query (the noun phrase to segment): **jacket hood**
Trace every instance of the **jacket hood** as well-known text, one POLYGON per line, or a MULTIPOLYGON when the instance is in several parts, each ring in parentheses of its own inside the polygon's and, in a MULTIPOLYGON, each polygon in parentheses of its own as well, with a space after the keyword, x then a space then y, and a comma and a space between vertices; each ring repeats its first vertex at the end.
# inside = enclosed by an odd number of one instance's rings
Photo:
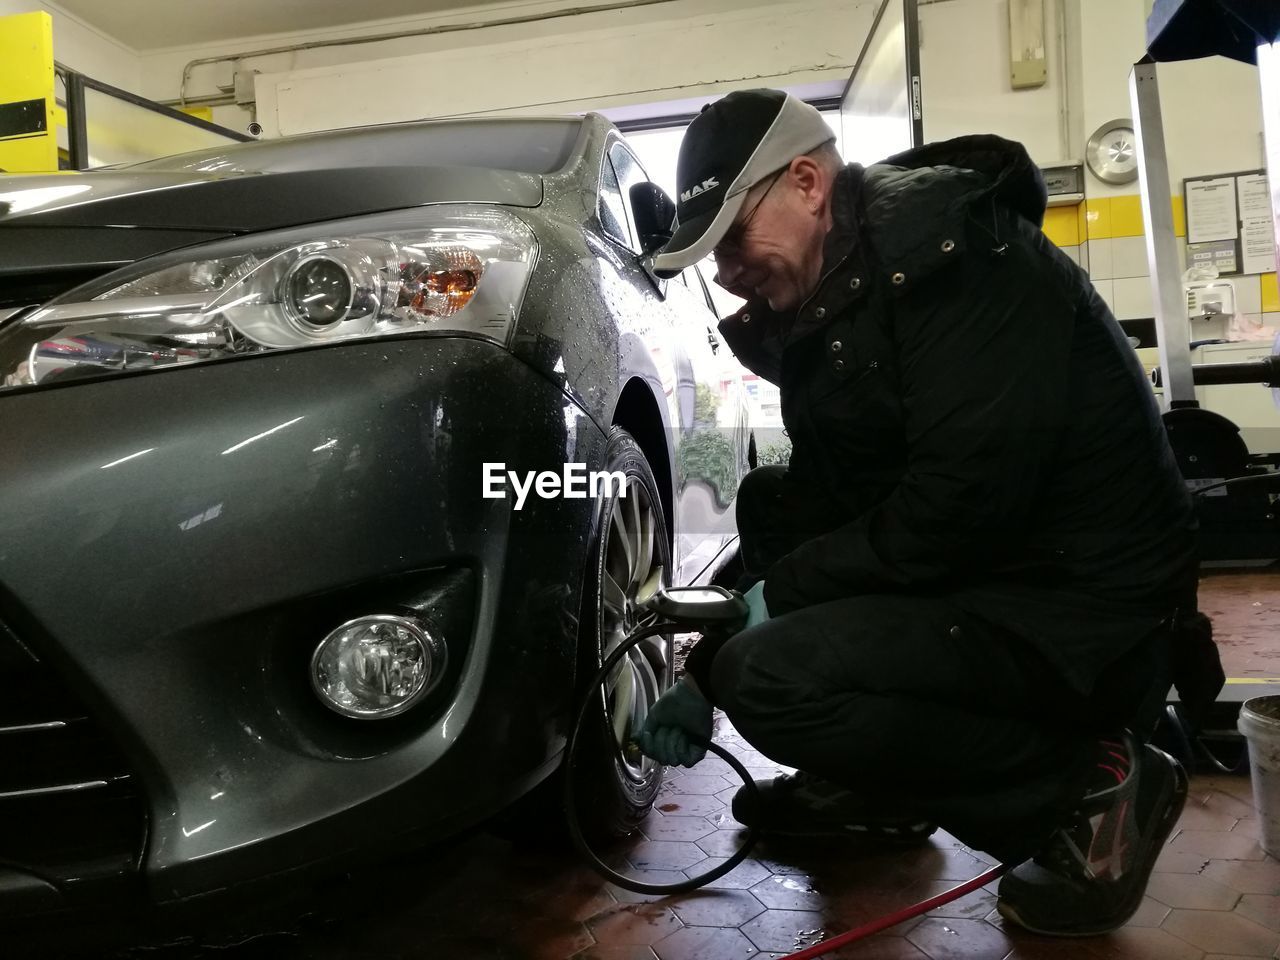
MULTIPOLYGON (((1040 172, 1022 145, 993 135, 973 135, 935 143, 898 154, 868 167, 850 163, 835 179, 831 208, 833 224, 824 242, 823 280, 836 273, 858 247, 864 247, 856 256, 870 274, 878 274, 892 296, 902 296, 938 269, 963 257, 970 242, 969 222, 977 222, 981 246, 996 253, 1003 242, 994 207, 1009 208, 1038 227, 1042 225, 1048 195, 1040 172)), ((776 315, 763 300, 754 300, 722 322, 720 328, 746 366, 773 381, 776 361, 784 346, 827 322, 811 313, 776 315), (760 318, 749 336, 737 331, 743 315, 760 318)), ((832 308, 855 296, 847 290, 835 296, 832 308)))
MULTIPOLYGON (((868 169, 869 175, 881 167, 896 167, 905 172, 940 167, 970 172, 979 176, 971 181, 980 193, 989 193, 997 202, 1009 207, 1037 226, 1043 224, 1048 195, 1041 173, 1021 144, 993 135, 973 135, 930 144, 895 155, 868 169)), ((888 170, 883 175, 887 184, 894 180, 888 170)))
POLYGON ((977 135, 935 143, 899 154, 864 169, 852 164, 837 179, 833 204, 833 229, 828 238, 827 253, 845 249, 857 238, 867 241, 874 266, 889 280, 898 274, 908 278, 907 284, 893 284, 899 294, 965 252, 970 221, 980 223, 991 237, 991 248, 998 248, 1001 242, 995 208, 1008 208, 1040 227, 1043 221, 1048 196, 1041 174, 1022 145, 991 135, 977 135))

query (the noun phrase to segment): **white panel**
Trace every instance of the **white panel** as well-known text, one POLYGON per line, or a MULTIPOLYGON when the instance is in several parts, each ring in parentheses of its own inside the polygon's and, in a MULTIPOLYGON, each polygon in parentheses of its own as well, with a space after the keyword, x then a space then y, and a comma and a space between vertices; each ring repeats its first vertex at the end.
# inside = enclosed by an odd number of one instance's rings
POLYGON ((1073 245, 1059 248, 1063 253, 1069 257, 1072 261, 1078 265, 1080 264, 1080 247, 1073 245))
POLYGON ((1117 279, 1113 281, 1114 311, 1117 319, 1125 320, 1129 319, 1150 318, 1154 316, 1153 300, 1150 277, 1117 279))
POLYGON ((229 39, 246 36, 296 31, 301 24, 316 27, 344 26, 364 21, 383 20, 467 7, 467 0, 363 0, 358 5, 345 0, 228 0, 178 3, 166 0, 61 0, 59 5, 111 35, 129 37, 137 48, 158 48, 229 39))
POLYGON ((1100 280, 1094 279, 1092 282, 1097 292, 1107 304, 1114 312, 1113 285, 1113 280, 1100 280))
POLYGON ((1280 313, 1273 312, 1270 312, 1262 314, 1262 322, 1268 326, 1280 328, 1280 313))
MULTIPOLYGON (((745 85, 798 84, 847 75, 863 38, 848 2, 810 0, 804 3, 696 13, 679 20, 656 20, 558 35, 296 71, 258 76, 259 119, 268 131, 291 134, 351 125, 477 114, 567 113, 631 102, 654 102, 704 92, 709 96, 745 85), (812 30, 813 23, 842 22, 840 32, 812 30)), ((869 2, 857 6, 869 14, 869 2)))
POLYGON ((1253 315, 1260 315, 1262 311, 1261 280, 1257 275, 1229 277, 1235 287, 1236 305, 1236 312, 1253 315))
MULTIPOLYGON (((1280 411, 1276 407, 1269 389, 1257 384, 1217 385, 1198 388, 1197 393, 1204 407, 1226 417, 1241 428, 1241 435, 1252 453, 1273 453, 1280 449, 1280 411)), ((1203 347, 1200 352, 1204 363, 1230 363, 1249 362, 1263 359, 1270 355, 1272 347, 1268 340, 1244 343, 1210 344, 1203 347)))
POLYGON ((52 19, 55 60, 66 67, 111 85, 117 86, 138 94, 141 88, 142 60, 127 42, 116 37, 128 37, 128 33, 110 35, 106 32, 57 5, 36 0, 0 0, 0 16, 41 11, 49 13, 52 19))
MULTIPOLYGON (((1080 128, 1082 137, 1086 139, 1101 125, 1109 121, 1131 116, 1128 79, 1133 65, 1145 48, 1145 14, 1140 0, 1076 0, 1072 5, 1078 13, 1081 59, 1081 102, 1073 105, 1072 123, 1080 128)), ((1137 182, 1120 186, 1105 184, 1087 170, 1086 194, 1092 199, 1139 192, 1137 182)))
POLYGON ((1264 167, 1265 163, 1260 135, 1262 131, 1262 111, 1258 69, 1254 66, 1219 57, 1161 64, 1159 70, 1166 142, 1169 157, 1171 182, 1176 192, 1180 192, 1185 178, 1264 167), (1212 124, 1213 134, 1206 136, 1206 121, 1212 124))
MULTIPOLYGON (((995 134, 1021 142, 1038 164, 1052 164, 1070 157, 1060 129, 1061 83, 1055 62, 1057 47, 1051 48, 1049 82, 1038 88, 1016 91, 1010 88, 1008 6, 1004 0, 961 0, 918 5, 921 28, 921 69, 924 105, 924 132, 926 143, 979 132, 995 134)), ((1046 4, 1047 32, 1051 44, 1057 44, 1057 4, 1060 0, 1046 4)))
POLYGON ((1098 280, 1112 279, 1115 275, 1113 267, 1113 241, 1109 239, 1087 241, 1089 249, 1089 272, 1091 277, 1098 280))
POLYGON ((1149 277, 1149 268, 1145 237, 1124 237, 1111 239, 1113 275, 1117 278, 1136 277, 1149 277))

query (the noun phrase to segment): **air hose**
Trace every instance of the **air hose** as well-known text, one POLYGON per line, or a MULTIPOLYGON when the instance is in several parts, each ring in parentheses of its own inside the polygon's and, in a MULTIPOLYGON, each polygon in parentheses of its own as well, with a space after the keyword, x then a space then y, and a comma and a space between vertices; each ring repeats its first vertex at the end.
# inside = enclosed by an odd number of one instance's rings
MULTIPOLYGON (((693 878, 673 884, 644 883, 616 871, 591 848, 581 827, 573 768, 583 726, 596 697, 622 659, 633 648, 650 637, 685 629, 726 624, 746 609, 740 593, 719 588, 672 588, 660 591, 644 605, 666 615, 666 619, 634 629, 605 659, 586 687, 567 740, 563 799, 568 829, 573 845, 599 875, 620 888, 649 895, 672 895, 692 891, 728 874, 748 857, 759 838, 759 827, 749 826, 741 847, 721 864, 693 878)), ((1000 877, 1008 869, 1000 863, 976 877, 938 895, 787 956, 787 960, 809 960, 875 934, 958 899, 1000 877)), ((747 790, 753 794, 757 787, 748 770, 728 750, 713 742, 690 738, 724 761, 740 776, 747 790)), ((639 749, 633 742, 626 749, 639 749)))
MULTIPOLYGON (((569 833, 575 846, 593 868, 607 880, 624 889, 639 893, 663 895, 681 893, 696 889, 729 873, 746 859, 758 839, 758 829, 751 826, 741 847, 723 863, 703 874, 688 880, 672 884, 644 883, 615 871, 591 848, 582 832, 572 770, 581 731, 596 692, 606 683, 614 668, 631 649, 652 636, 671 632, 688 625, 667 621, 644 626, 632 632, 604 660, 601 666, 586 688, 587 693, 578 709, 566 749, 566 775, 564 779, 564 806, 569 833)), ((737 758, 720 745, 702 740, 700 745, 723 760, 737 773, 752 792, 756 789, 753 778, 737 758)))

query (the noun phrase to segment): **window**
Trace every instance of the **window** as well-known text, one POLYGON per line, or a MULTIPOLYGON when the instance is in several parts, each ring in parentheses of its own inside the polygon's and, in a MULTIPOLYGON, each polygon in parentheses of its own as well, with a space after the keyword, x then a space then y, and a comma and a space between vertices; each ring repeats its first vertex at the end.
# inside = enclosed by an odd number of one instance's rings
POLYGON ((609 157, 614 169, 631 228, 629 245, 634 252, 639 253, 643 252, 639 237, 635 227, 635 218, 632 212, 630 199, 632 186, 648 181, 644 170, 629 149, 618 141, 609 148, 609 157))
POLYGON ((630 229, 619 183, 610 159, 606 156, 602 164, 600 190, 599 217, 604 231, 613 239, 625 246, 631 246, 630 229))

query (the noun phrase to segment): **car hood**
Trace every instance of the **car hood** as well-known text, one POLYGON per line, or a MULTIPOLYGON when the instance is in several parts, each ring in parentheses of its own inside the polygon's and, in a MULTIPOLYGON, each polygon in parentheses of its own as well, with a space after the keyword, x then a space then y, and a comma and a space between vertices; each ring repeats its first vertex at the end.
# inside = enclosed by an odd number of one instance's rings
POLYGON ((204 173, 122 169, 46 175, 12 175, 0 177, 0 230, 10 226, 39 227, 120 227, 227 234, 247 233, 444 202, 477 202, 532 207, 542 202, 543 179, 535 174, 480 168, 404 166, 388 166, 256 173, 204 173))

